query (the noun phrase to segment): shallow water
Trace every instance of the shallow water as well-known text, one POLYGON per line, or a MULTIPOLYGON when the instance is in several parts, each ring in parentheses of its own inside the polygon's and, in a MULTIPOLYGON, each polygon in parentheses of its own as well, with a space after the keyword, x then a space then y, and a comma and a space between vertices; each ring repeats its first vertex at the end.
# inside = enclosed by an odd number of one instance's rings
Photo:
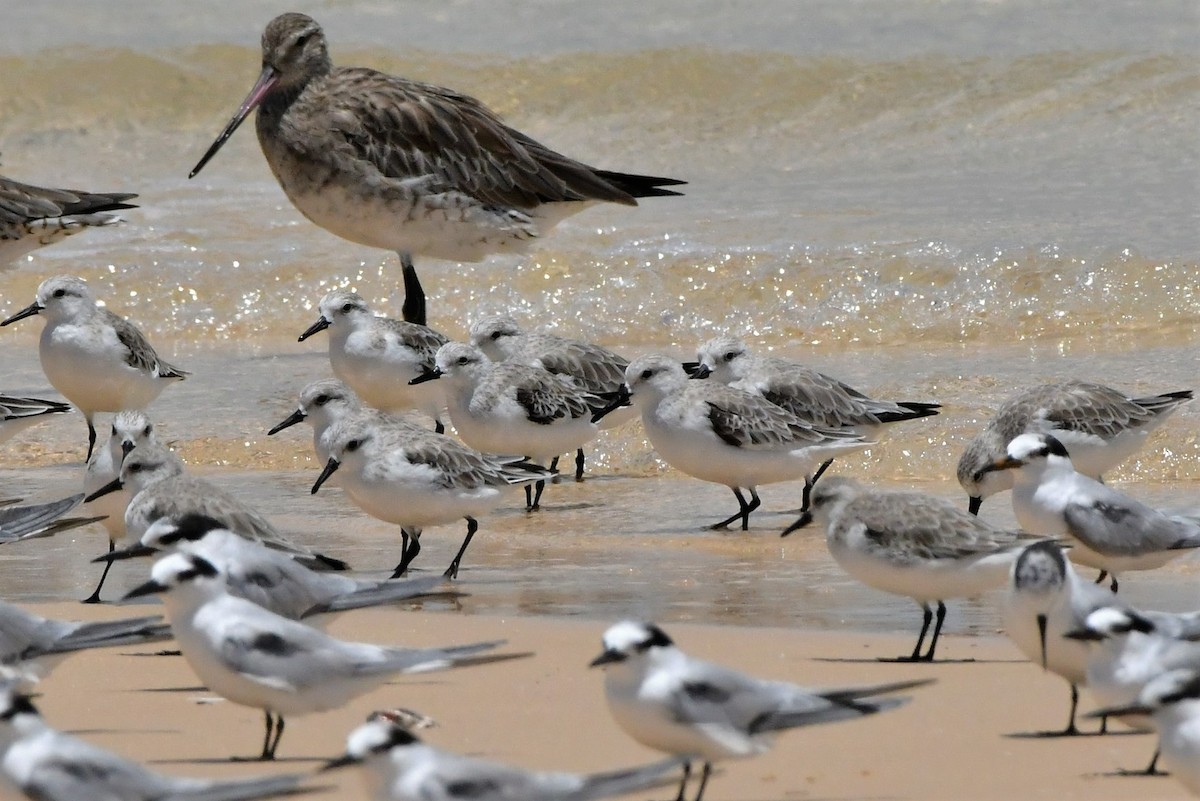
MULTIPOLYGON (((1200 20, 1195 4, 838 2, 778 3, 377 3, 364 0, 303 6, 327 26, 334 58, 449 85, 479 96, 519 128, 568 153, 605 167, 686 178, 686 197, 648 200, 638 208, 594 208, 564 222, 527 254, 467 265, 417 261, 431 293, 431 323, 457 338, 478 315, 500 312, 634 354, 657 349, 684 356, 710 336, 727 333, 810 363, 880 397, 943 402, 942 416, 893 427, 884 443, 840 468, 891 485, 916 485, 958 499, 952 471, 960 446, 1014 387, 1066 377, 1096 379, 1141 395, 1195 386, 1196 272, 1200 255, 1200 20)), ((185 174, 236 107, 258 71, 258 36, 267 19, 291 4, 212 2, 181 9, 138 0, 110 9, 70 0, 12 8, 0 33, 3 174, 47 184, 140 192, 142 205, 122 227, 86 234, 41 251, 0 275, 0 316, 26 306, 41 278, 66 271, 86 277, 109 307, 139 322, 166 357, 194 373, 151 408, 162 430, 190 464, 246 493, 300 536, 364 566, 387 567, 396 537, 331 493, 306 494, 315 474, 306 431, 268 439, 264 430, 290 413, 298 387, 329 372, 321 338, 295 343, 328 288, 351 285, 383 312, 397 315, 401 295, 395 256, 346 243, 304 221, 281 195, 249 130, 242 130, 194 182, 185 174)), ((540 517, 509 510, 486 524, 463 573, 467 609, 889 628, 916 623, 912 604, 863 590, 840 574, 816 539, 775 540, 787 516, 762 514, 750 536, 703 533, 699 525, 730 513, 729 492, 663 472, 634 425, 605 436, 593 451, 598 479, 554 488, 540 517)), ((78 485, 85 427, 77 417, 41 427, 0 449, 5 494, 49 497, 78 485)), ((3 548, 5 597, 45 599, 87 593, 94 578, 82 558, 104 545, 99 532, 3 548)), ((1114 477, 1137 494, 1178 505, 1189 502, 1199 477, 1195 410, 1185 409, 1114 477)), ((4 329, 0 368, 5 391, 50 395, 36 359, 37 320, 4 329)), ((1190 566, 1127 580, 1130 598, 1175 609, 1197 606, 1190 566)), ((460 533, 449 526, 429 533, 424 568, 437 569, 460 533)), ((949 618, 956 630, 994 631, 995 620, 985 602, 949 618)), ((764 489, 770 510, 796 505, 797 487, 764 489)), ((988 512, 1003 520, 1008 502, 997 498, 988 512)))

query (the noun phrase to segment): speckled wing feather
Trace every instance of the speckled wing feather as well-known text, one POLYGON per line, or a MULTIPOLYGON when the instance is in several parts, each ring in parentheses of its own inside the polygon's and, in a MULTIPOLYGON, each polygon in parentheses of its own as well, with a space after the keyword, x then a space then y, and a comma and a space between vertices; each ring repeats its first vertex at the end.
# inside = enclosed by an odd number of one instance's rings
POLYGON ((799 447, 824 443, 830 440, 852 441, 856 436, 839 429, 826 429, 812 425, 783 408, 755 395, 720 385, 708 384, 706 401, 709 409, 709 417, 714 433, 728 444, 739 447, 795 445, 799 447))
POLYGON ((336 68, 320 95, 336 105, 330 112, 333 123, 329 144, 348 148, 356 158, 369 160, 384 176, 398 180, 419 179, 429 181, 427 191, 462 190, 477 200, 498 206, 530 209, 547 202, 594 199, 634 205, 631 195, 598 176, 592 168, 560 155, 504 124, 498 117, 474 98, 438 86, 391 77, 368 68, 336 68), (327 84, 336 81, 337 91, 327 84))
POLYGON ((395 319, 385 318, 377 318, 377 322, 383 327, 402 344, 417 351, 422 358, 422 364, 432 370, 435 364, 436 351, 443 345, 449 342, 449 338, 437 331, 426 326, 395 319))
POLYGON ((120 342, 127 348, 126 363, 135 368, 162 377, 176 377, 181 378, 189 374, 161 359, 139 329, 127 320, 107 310, 101 310, 106 320, 114 329, 120 342))
POLYGON ((824 426, 837 427, 865 424, 875 424, 879 422, 866 405, 862 396, 837 380, 806 367, 782 362, 783 368, 774 370, 771 378, 758 383, 759 390, 767 400, 786 409, 802 419, 824 426))
POLYGON ((1157 415, 1114 389, 1102 385, 1079 381, 1072 381, 1038 387, 1002 405, 995 418, 1001 438, 1006 442, 1027 431, 1052 434, 1057 429, 1068 430, 1110 439, 1127 429, 1154 419, 1157 415))
MULTIPOLYGON (((567 385, 550 375, 526 369, 515 387, 515 397, 518 404, 525 410, 527 418, 534 423, 549 424, 558 419, 590 417, 592 411, 587 402, 587 396, 571 390, 567 385)), ((502 367, 514 370, 524 366, 505 363, 502 367)))
POLYGON ((569 376, 575 379, 584 390, 594 393, 615 392, 624 382, 624 372, 629 363, 620 356, 597 345, 562 339, 557 348, 547 350, 537 355, 537 359, 543 368, 552 373, 569 376))
POLYGON ((410 463, 427 465, 443 474, 440 485, 447 488, 472 489, 483 486, 505 486, 507 482, 499 467, 480 454, 447 437, 440 437, 442 441, 427 439, 422 442, 404 444, 404 454, 410 463))
POLYGON ((92 193, 75 190, 46 188, 31 185, 0 177, 0 223, 18 223, 30 220, 80 214, 88 214, 136 208, 135 204, 125 202, 137 196, 130 193, 92 193))
POLYGON ((896 492, 880 492, 861 495, 849 502, 835 520, 836 525, 864 525, 869 539, 891 554, 908 553, 916 560, 957 559, 988 554, 1015 545, 1019 533, 994 528, 976 516, 939 499, 918 493, 896 492))

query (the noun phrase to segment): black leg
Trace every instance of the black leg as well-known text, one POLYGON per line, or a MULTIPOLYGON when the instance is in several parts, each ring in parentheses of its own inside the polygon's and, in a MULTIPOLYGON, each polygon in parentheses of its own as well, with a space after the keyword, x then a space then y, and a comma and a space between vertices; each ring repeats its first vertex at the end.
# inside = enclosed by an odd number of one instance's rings
POLYGON ((689 761, 683 763, 683 771, 678 793, 676 797, 675 801, 685 801, 685 795, 686 785, 691 773, 691 762, 689 761))
POLYGON ((701 777, 700 785, 694 801, 701 801, 709 777, 712 769, 712 764, 706 761, 703 766, 701 777))
POLYGON ((811 492, 813 487, 816 483, 832 464, 833 460, 828 459, 818 467, 818 469, 810 476, 805 476, 805 485, 802 497, 801 513, 809 510, 811 499, 811 492))
POLYGON ((458 552, 454 558, 450 566, 445 572, 445 576, 453 579, 457 577, 460 563, 463 556, 471 540, 478 528, 478 522, 473 518, 467 515, 467 534, 458 552))
POLYGON ((402 316, 405 321, 422 325, 427 325, 426 297, 414 267, 411 254, 402 252, 398 255, 400 256, 405 290, 405 297, 402 307, 402 316))
POLYGON ((584 481, 585 455, 583 448, 579 448, 576 453, 575 464, 576 468, 575 475, 576 482, 584 481))
POLYGON ((435 420, 435 433, 440 434, 445 434, 445 427, 441 420, 435 420))
POLYGON ((546 482, 544 480, 540 480, 535 483, 531 502, 530 499, 530 488, 528 484, 526 485, 527 503, 527 511, 531 512, 540 510, 540 499, 544 491, 546 482))
POLYGON ((261 753, 256 757, 232 757, 231 761, 237 762, 258 761, 269 761, 274 759, 276 747, 283 728, 283 721, 282 716, 278 716, 278 729, 273 725, 275 721, 270 711, 264 710, 265 730, 264 739, 261 753), (273 731, 275 734, 274 741, 272 737, 273 731))
POLYGON ((97 436, 96 431, 90 418, 86 419, 89 435, 88 440, 89 441, 87 455, 85 459, 85 463, 90 461, 94 448, 97 436))
POLYGON ((276 755, 276 751, 283 733, 285 725, 284 719, 282 715, 277 714, 274 739, 271 743, 269 753, 264 755, 264 760, 274 760, 276 755))
POLYGON ((1107 733, 1108 716, 1106 715, 1101 718, 1101 725, 1099 730, 1099 734, 1102 735, 1108 734, 1107 733))
POLYGON ((1102 569, 1099 574, 1094 583, 1099 584, 1103 583, 1108 576, 1108 572, 1102 569))
POLYGON ((419 553, 421 549, 419 539, 420 533, 420 529, 414 530, 409 538, 408 532, 402 529, 407 540, 407 544, 402 550, 402 556, 401 561, 396 567, 391 577, 393 579, 401 577, 407 570, 409 566, 419 553))
MULTIPOLYGON (((113 563, 112 561, 108 561, 104 569, 99 583, 92 594, 87 598, 83 599, 81 603, 88 604, 96 604, 100 603, 100 592, 109 571, 113 563)), ((115 543, 110 539, 109 546, 110 555, 115 549, 115 543)))
POLYGON ((917 661, 920 659, 922 646, 927 633, 933 619, 933 612, 928 604, 922 604, 923 612, 923 624, 916 644, 910 657, 900 657, 897 661, 917 661))
POLYGON ((1157 764, 1160 754, 1160 749, 1156 748, 1150 763, 1144 772, 1144 775, 1151 776, 1166 775, 1157 769, 1157 764))
POLYGON ((549 472, 557 472, 558 466, 560 460, 560 456, 555 456, 551 461, 548 468, 549 472))
POLYGON ((748 530, 749 514, 761 504, 755 488, 750 488, 752 502, 747 502, 740 489, 735 487, 732 490, 739 504, 739 512, 709 527, 712 531, 726 529, 733 521, 742 520, 742 531, 748 530))
POLYGON ((1079 734, 1076 724, 1076 714, 1079 695, 1077 686, 1074 684, 1070 684, 1071 700, 1070 715, 1068 725, 1062 734, 1066 736, 1074 736, 1079 734))
POLYGON ((1117 594, 1119 589, 1118 580, 1116 574, 1112 574, 1111 578, 1110 589, 1114 594, 1117 594))
POLYGON ((933 661, 934 652, 940 635, 946 613, 946 608, 944 602, 938 601, 936 617, 936 621, 929 650, 920 660, 929 662, 933 661))

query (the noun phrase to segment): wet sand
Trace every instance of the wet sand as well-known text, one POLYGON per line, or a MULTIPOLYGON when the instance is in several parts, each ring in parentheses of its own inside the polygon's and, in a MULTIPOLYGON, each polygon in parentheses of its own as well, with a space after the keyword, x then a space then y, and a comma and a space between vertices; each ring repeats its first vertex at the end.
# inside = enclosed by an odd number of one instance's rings
MULTIPOLYGON (((536 652, 528 659, 398 680, 333 712, 289 719, 276 765, 230 764, 229 756, 255 754, 261 745, 262 714, 210 698, 180 657, 131 655, 163 646, 85 653, 69 659, 41 683, 38 703, 49 723, 160 769, 178 775, 241 776, 267 771, 314 770, 323 760, 341 754, 346 734, 373 709, 402 706, 433 716, 439 723, 424 739, 446 748, 534 768, 592 771, 653 760, 657 755, 631 741, 612 721, 604 704, 601 671, 586 669, 608 621, 471 615, 456 611, 386 610, 349 612, 329 627, 340 637, 413 645, 438 645, 504 637, 512 650, 536 652)), ((815 686, 840 686, 930 677, 938 683, 915 691, 910 705, 871 718, 785 733, 766 756, 724 764, 705 796, 713 800, 774 801, 785 799, 1074 799, 1183 798, 1186 794, 1169 778, 1120 778, 1118 768, 1144 768, 1155 745, 1148 735, 1037 739, 1028 734, 1064 725, 1068 701, 1066 684, 1023 660, 1005 639, 949 636, 938 649, 948 659, 973 661, 923 665, 880 663, 875 657, 897 655, 912 648, 908 635, 835 634, 785 628, 676 624, 666 630, 689 652, 763 675, 815 686)), ((357 774, 350 770, 320 775, 315 781, 328 787, 311 798, 347 799, 364 797, 357 774)), ((41 614, 72 618, 124 615, 147 607, 84 607, 69 602, 33 606, 41 614)), ((633 797, 668 797, 670 789, 633 797)))

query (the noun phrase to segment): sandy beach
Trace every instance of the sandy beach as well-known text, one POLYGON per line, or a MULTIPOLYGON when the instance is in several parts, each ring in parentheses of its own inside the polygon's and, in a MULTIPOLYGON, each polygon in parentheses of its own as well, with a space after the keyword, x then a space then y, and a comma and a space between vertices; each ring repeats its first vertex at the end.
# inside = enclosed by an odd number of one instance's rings
MULTIPOLYGON (((262 713, 213 700, 180 657, 146 656, 163 646, 84 653, 69 659, 41 683, 38 704, 49 723, 172 774, 206 776, 244 776, 262 772, 311 770, 342 751, 346 734, 374 709, 404 706, 434 717, 439 725, 424 738, 444 748, 533 768, 592 771, 652 761, 657 755, 633 742, 612 721, 604 703, 601 672, 587 669, 607 622, 556 618, 510 618, 471 613, 469 601, 458 612, 393 609, 347 613, 329 627, 339 637, 413 645, 439 645, 505 637, 511 650, 535 652, 529 659, 398 680, 336 712, 289 719, 276 764, 230 763, 228 757, 254 754, 261 745, 262 713)), ((912 703, 888 714, 783 734, 772 752, 754 759, 725 763, 705 796, 713 800, 774 801, 785 799, 1167 799, 1187 797, 1171 779, 1120 777, 1117 770, 1144 768, 1154 747, 1148 735, 1040 739, 1030 733, 1063 726, 1067 709, 1066 684, 1023 660, 1013 646, 1003 639, 947 637, 940 653, 953 662, 919 665, 880 663, 875 657, 897 655, 912 648, 908 635, 835 634, 785 629, 679 624, 666 629, 687 652, 766 676, 814 686, 841 686, 918 678, 936 678, 935 685, 914 691, 912 703)), ((349 799, 365 797, 353 769, 319 775, 314 799, 349 799)), ((35 612, 58 617, 119 616, 148 607, 90 607, 64 603, 34 605, 35 612)))

